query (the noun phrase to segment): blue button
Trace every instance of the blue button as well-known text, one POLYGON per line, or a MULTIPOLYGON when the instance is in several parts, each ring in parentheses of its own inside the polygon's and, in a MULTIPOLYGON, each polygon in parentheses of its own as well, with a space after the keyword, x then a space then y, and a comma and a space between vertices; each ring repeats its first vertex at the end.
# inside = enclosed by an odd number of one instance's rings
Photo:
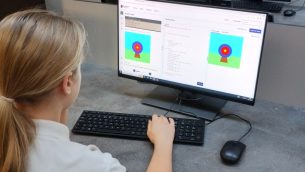
POLYGON ((250 28, 249 32, 256 33, 261 33, 261 30, 259 29, 250 28))

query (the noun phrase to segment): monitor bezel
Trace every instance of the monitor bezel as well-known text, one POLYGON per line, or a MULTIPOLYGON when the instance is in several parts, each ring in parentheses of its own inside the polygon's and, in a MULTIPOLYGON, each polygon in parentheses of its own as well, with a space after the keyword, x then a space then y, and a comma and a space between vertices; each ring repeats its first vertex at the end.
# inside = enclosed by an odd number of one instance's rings
POLYGON ((155 81, 150 79, 142 78, 124 74, 120 72, 119 66, 120 64, 120 52, 119 54, 120 46, 119 48, 120 44, 119 42, 120 38, 119 34, 120 30, 119 26, 120 8, 120 4, 119 6, 121 0, 118 0, 117 11, 117 34, 118 56, 118 69, 117 67, 118 76, 124 78, 135 80, 141 82, 149 83, 157 85, 164 86, 180 90, 184 90, 192 92, 201 94, 212 97, 220 98, 228 101, 232 101, 249 105, 254 105, 256 98, 257 87, 260 73, 260 69, 261 65, 263 49, 265 40, 265 37, 267 29, 267 25, 268 13, 250 10, 242 9, 230 8, 226 7, 212 6, 207 5, 190 3, 173 1, 169 0, 144 0, 147 1, 153 1, 167 3, 179 4, 192 6, 196 6, 209 8, 229 10, 245 12, 260 14, 265 14, 266 16, 265 20, 263 38, 261 48, 260 56, 258 66, 256 81, 254 92, 254 95, 252 100, 243 99, 235 97, 238 95, 236 95, 227 93, 208 89, 206 88, 200 88, 196 89, 196 87, 187 85, 187 84, 176 83, 171 81, 165 82, 155 81))

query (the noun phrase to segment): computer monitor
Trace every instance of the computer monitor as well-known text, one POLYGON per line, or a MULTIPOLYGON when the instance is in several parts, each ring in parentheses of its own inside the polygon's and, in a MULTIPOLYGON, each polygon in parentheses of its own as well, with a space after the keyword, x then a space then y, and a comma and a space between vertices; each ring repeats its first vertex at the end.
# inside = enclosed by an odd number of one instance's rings
POLYGON ((160 86, 143 100, 143 103, 194 116, 212 120, 225 104, 225 99, 251 105, 255 103, 255 95, 266 24, 267 15, 263 13, 194 5, 182 3, 165 1, 133 0, 119 0, 118 7, 118 76, 155 84, 160 86))

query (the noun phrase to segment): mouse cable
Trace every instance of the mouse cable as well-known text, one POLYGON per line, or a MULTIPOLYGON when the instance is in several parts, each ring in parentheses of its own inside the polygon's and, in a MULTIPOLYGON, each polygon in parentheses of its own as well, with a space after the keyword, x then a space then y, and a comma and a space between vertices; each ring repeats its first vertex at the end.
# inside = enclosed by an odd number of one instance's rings
MULTIPOLYGON (((167 114, 171 111, 173 107, 179 99, 181 93, 179 93, 176 97, 176 98, 171 105, 169 109, 167 109, 167 110, 163 115, 163 116, 167 116, 167 114)), ((179 104, 180 104, 180 103, 179 102, 179 104)))
MULTIPOLYGON (((249 129, 237 140, 240 141, 250 133, 252 129, 252 125, 250 121, 243 118, 238 115, 230 113, 226 114, 224 114, 218 113, 216 118, 213 120, 207 123, 206 122, 206 127, 207 126, 212 123, 216 121, 225 117, 232 116, 233 116, 245 122, 249 125, 249 129)), ((180 106, 182 101, 185 100, 194 100, 192 101, 200 100, 201 98, 201 97, 198 99, 183 99, 181 96, 182 92, 180 92, 177 96, 173 103, 172 103, 170 107, 163 115, 166 116, 172 109, 174 105, 178 102, 178 106, 180 106)), ((198 119, 202 119, 199 117, 197 117, 197 115, 191 112, 185 111, 181 109, 179 109, 180 111, 191 114, 194 117, 198 119)), ((305 0, 304 1, 305 3, 305 0)))
MULTIPOLYGON (((181 105, 182 101, 197 101, 201 99, 202 99, 202 97, 196 98, 192 99, 194 98, 185 98, 182 96, 180 96, 184 93, 183 92, 182 90, 177 96, 176 100, 175 101, 172 105, 173 106, 177 101, 178 103, 178 110, 181 112, 186 113, 190 115, 195 118, 200 119, 202 118, 198 117, 197 116, 197 115, 191 112, 186 111, 181 108, 181 105)), ((167 111, 166 115, 168 113, 167 111)), ((171 108, 170 109, 171 111, 171 108)))
POLYGON ((184 98, 181 96, 183 93, 183 91, 181 91, 177 96, 175 100, 170 107, 166 112, 167 113, 162 114, 165 116, 170 112, 168 111, 171 111, 174 105, 177 103, 177 104, 179 108, 177 109, 181 112, 186 113, 190 115, 191 115, 191 117, 201 120, 203 119, 199 117, 195 114, 191 112, 183 110, 181 107, 181 104, 183 100, 190 101, 197 101, 203 98, 201 97, 192 99, 184 98))
POLYGON ((226 114, 223 114, 217 117, 212 121, 206 124, 206 126, 207 126, 216 121, 225 117, 232 116, 237 118, 247 123, 249 127, 247 131, 248 132, 246 132, 237 140, 240 141, 244 138, 244 137, 248 135, 252 129, 252 125, 250 121, 243 118, 238 115, 230 113, 226 114))
MULTIPOLYGON (((163 115, 166 116, 172 109, 174 105, 178 102, 178 106, 180 106, 182 101, 184 100, 191 101, 196 101, 202 99, 202 97, 194 98, 194 99, 192 98, 188 99, 190 98, 185 98, 182 96, 183 92, 184 91, 180 91, 180 92, 176 97, 176 98, 173 103, 172 103, 170 107, 163 115)), ((182 111, 181 109, 178 110, 182 111)), ((190 112, 189 112, 189 113, 193 114, 190 112)), ((187 111, 186 113, 188 113, 187 111)))
POLYGON ((204 97, 202 96, 200 96, 196 98, 186 98, 182 96, 184 92, 185 91, 181 91, 179 95, 177 96, 179 96, 179 100, 184 101, 195 101, 200 100, 204 97))

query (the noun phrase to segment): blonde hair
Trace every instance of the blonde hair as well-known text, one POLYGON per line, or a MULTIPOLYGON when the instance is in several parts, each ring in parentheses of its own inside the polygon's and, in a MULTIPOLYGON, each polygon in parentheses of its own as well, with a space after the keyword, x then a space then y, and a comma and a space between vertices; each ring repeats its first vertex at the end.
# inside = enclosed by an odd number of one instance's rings
POLYGON ((83 57, 83 49, 85 42, 85 31, 83 25, 75 21, 58 16, 53 13, 43 10, 28 10, 15 13, 4 18, 0 23, 0 95, 14 101, 13 103, 0 98, 0 172, 25 172, 26 170, 28 148, 35 136, 35 127, 33 122, 28 115, 20 111, 15 107, 15 103, 22 102, 34 103, 57 87, 66 73, 77 69, 83 57))

